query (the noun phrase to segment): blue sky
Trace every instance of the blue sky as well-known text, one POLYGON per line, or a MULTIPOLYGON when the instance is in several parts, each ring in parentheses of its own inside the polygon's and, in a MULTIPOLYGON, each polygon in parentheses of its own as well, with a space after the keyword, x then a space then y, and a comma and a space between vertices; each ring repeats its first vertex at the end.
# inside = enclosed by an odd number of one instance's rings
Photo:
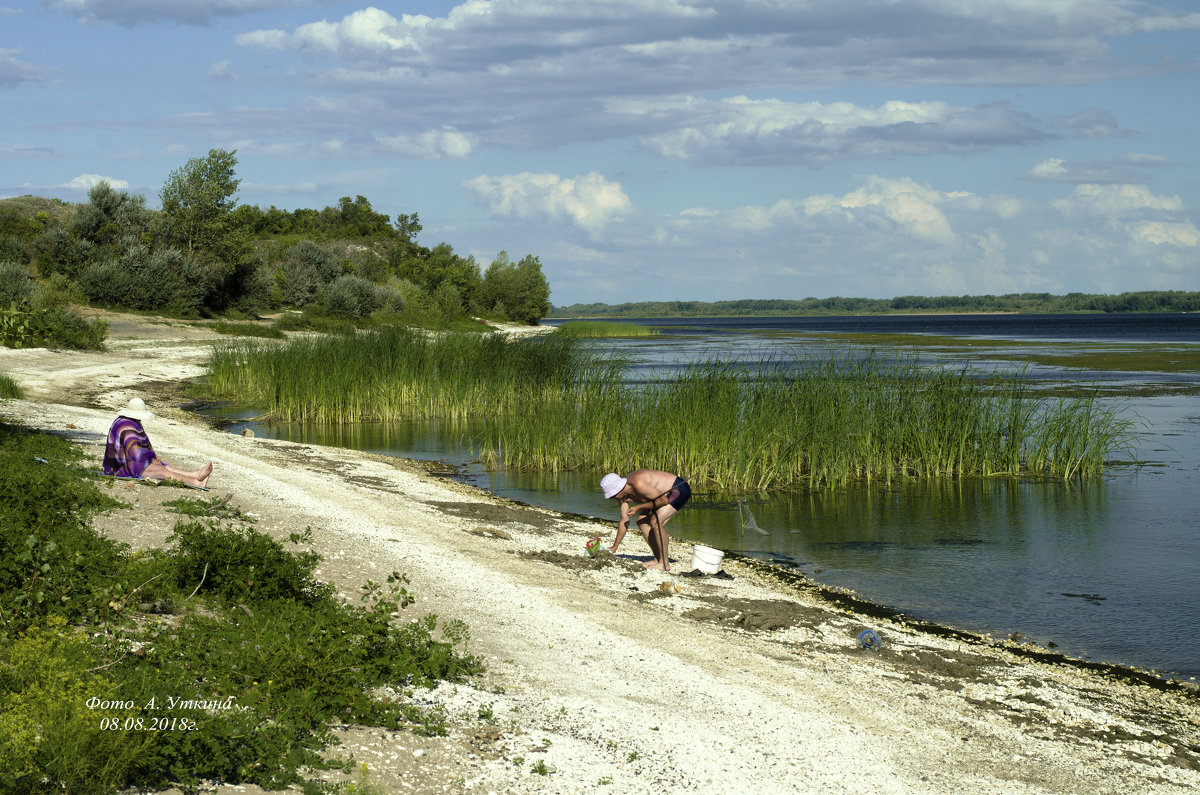
POLYGON ((1194 2, 1159 0, 486 0, 365 4, 306 0, 0 0, 0 197, 35 193, 79 202, 101 177, 156 204, 169 172, 214 148, 236 150, 243 203, 319 209, 361 193, 383 214, 420 213, 426 246, 444 241, 486 265, 499 251, 540 257, 556 303, 1004 293, 1200 289, 1200 12, 1194 2))

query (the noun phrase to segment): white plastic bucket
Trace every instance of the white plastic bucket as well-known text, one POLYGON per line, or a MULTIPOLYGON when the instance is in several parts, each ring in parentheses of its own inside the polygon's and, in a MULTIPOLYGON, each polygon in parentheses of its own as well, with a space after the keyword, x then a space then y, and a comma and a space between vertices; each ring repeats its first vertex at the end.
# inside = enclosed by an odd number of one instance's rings
POLYGON ((720 550, 706 546, 700 545, 694 546, 692 561, 692 568, 707 574, 716 574, 720 569, 720 565, 725 553, 720 550))

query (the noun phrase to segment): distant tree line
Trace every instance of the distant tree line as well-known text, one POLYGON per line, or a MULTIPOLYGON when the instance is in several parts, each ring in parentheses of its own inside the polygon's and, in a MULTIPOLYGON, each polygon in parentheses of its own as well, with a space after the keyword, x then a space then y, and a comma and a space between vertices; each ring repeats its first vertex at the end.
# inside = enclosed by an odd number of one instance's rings
POLYGON ((290 211, 237 204, 236 152, 215 149, 172 172, 160 191, 161 211, 148 210, 145 199, 101 182, 90 190, 87 203, 76 205, 31 196, 0 200, 0 306, 29 306, 51 294, 55 301, 195 316, 262 313, 269 310, 292 309, 353 322, 404 322, 435 327, 474 316, 533 325, 550 311, 550 289, 538 257, 529 255, 513 263, 504 250, 483 270, 472 256, 462 257, 445 241, 431 248, 417 242, 422 226, 416 212, 391 218, 375 211, 365 196, 342 197, 335 206, 290 211))
POLYGON ((795 300, 771 299, 750 299, 713 302, 683 301, 641 302, 612 305, 600 303, 580 304, 554 308, 549 316, 557 318, 602 317, 693 317, 818 315, 915 313, 971 313, 994 312, 1026 313, 1133 312, 1200 312, 1200 292, 1170 291, 1142 291, 1113 295, 1029 293, 970 296, 904 296, 888 299, 838 297, 795 300))

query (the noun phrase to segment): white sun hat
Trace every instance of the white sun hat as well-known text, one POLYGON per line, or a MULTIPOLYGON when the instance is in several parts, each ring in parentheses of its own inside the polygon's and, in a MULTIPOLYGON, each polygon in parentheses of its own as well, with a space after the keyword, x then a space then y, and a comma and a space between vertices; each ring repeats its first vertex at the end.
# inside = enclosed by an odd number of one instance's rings
POLYGON ((624 488, 627 481, 615 473, 608 473, 601 481, 601 488, 605 498, 610 499, 624 488))
POLYGON ((118 416, 126 417, 140 421, 146 421, 152 419, 155 415, 147 409, 143 399, 135 397, 131 399, 127 405, 118 412, 118 416))

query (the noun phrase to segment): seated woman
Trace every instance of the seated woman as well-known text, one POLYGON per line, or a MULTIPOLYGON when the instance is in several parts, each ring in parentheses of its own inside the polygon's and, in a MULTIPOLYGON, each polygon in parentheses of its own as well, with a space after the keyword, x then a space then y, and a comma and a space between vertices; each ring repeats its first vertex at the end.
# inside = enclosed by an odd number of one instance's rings
POLYGON ((119 413, 109 430, 103 464, 103 474, 120 477, 178 481, 191 486, 205 488, 213 467, 210 461, 205 468, 192 471, 179 470, 169 466, 157 456, 141 423, 150 419, 155 415, 148 411, 142 399, 134 397, 119 413))

